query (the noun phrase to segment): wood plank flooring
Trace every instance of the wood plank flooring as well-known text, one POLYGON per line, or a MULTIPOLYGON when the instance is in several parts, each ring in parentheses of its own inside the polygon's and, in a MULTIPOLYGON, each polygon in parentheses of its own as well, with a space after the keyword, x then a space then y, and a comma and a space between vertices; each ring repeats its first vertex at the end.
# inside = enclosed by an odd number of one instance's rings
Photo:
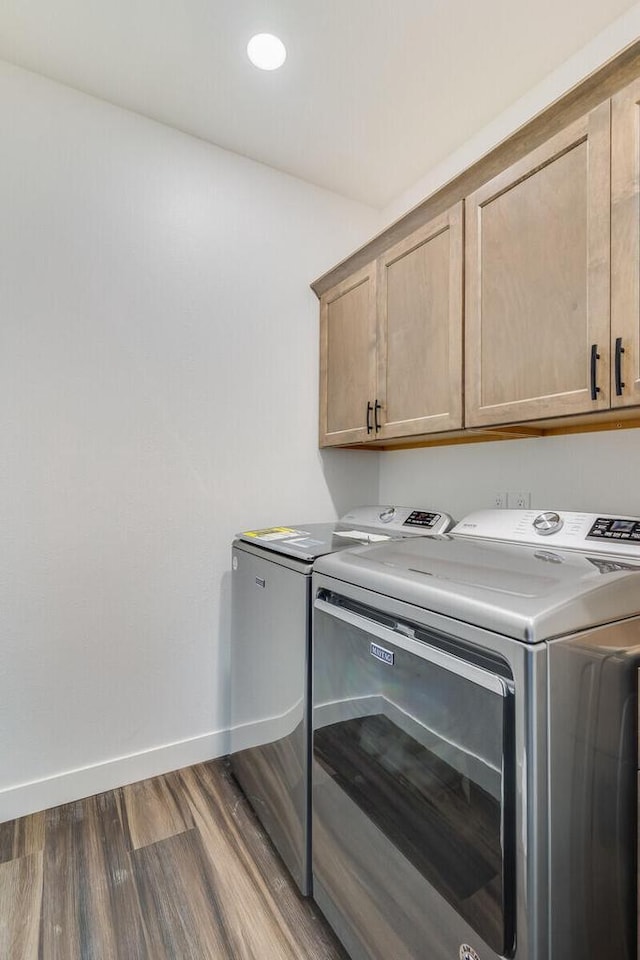
POLYGON ((0 825, 0 960, 349 960, 312 901, 301 897, 222 759, 203 764, 0 825))

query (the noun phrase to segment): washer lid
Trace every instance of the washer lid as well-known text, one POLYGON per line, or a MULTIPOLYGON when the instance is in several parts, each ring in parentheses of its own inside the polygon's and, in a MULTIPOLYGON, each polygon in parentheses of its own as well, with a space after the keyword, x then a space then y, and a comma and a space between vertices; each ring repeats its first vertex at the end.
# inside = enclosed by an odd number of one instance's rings
POLYGON ((311 563, 317 558, 338 549, 354 545, 354 541, 347 543, 341 540, 335 541, 334 534, 337 526, 336 522, 276 527, 247 531, 238 534, 237 539, 268 551, 283 554, 311 563))
POLYGON ((257 548, 295 558, 309 563, 326 554, 360 545, 386 541, 400 535, 396 533, 385 534, 376 529, 346 527, 340 522, 335 523, 311 524, 267 528, 239 533, 236 539, 251 544, 257 548))
POLYGON ((443 537, 397 541, 352 550, 318 560, 316 571, 377 592, 526 642, 536 642, 640 614, 640 563, 586 552, 554 550, 544 544, 534 547, 443 537))
POLYGON ((332 552, 359 545, 387 541, 393 538, 431 536, 448 530, 454 523, 449 515, 420 508, 378 505, 354 507, 337 522, 287 525, 246 531, 237 534, 238 539, 260 548, 293 557, 311 563, 317 558, 332 552))

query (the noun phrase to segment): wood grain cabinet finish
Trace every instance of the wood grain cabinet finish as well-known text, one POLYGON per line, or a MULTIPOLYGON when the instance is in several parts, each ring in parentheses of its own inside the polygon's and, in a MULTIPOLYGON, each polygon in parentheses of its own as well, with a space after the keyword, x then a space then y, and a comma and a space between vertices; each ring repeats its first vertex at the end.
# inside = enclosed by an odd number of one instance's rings
POLYGON ((320 308, 320 445, 367 443, 461 428, 462 416, 463 204, 459 203, 388 250, 384 255, 322 295, 320 308))
POLYGON ((320 303, 320 446, 360 443, 373 436, 373 399, 375 392, 376 362, 376 265, 374 261, 322 295, 320 303))
POLYGON ((611 406, 615 408, 640 404, 640 80, 636 80, 612 99, 612 203, 611 216, 612 248, 611 301, 611 353, 613 359, 611 393, 611 406))
POLYGON ((376 398, 380 406, 378 440, 456 429, 462 427, 462 321, 463 299, 463 204, 459 203, 394 246, 378 260, 378 370, 376 398))
MULTIPOLYGON (((364 248, 377 257, 326 292, 331 273, 313 286, 321 296, 320 445, 405 446, 513 436, 520 426, 524 436, 636 425, 640 400, 640 40, 629 64, 623 58, 617 68, 623 83, 597 88, 588 80, 578 99, 584 114, 573 108, 571 94, 564 104, 565 126, 560 126, 553 106, 539 122, 529 150, 519 133, 462 177, 458 188, 462 199, 441 213, 439 193, 422 206, 433 211, 428 223, 408 233, 405 223, 416 223, 412 212, 364 248)), ((343 279, 349 260, 331 272, 343 279)), ((361 265, 362 250, 352 258, 361 265)))
POLYGON ((466 199, 466 313, 465 320, 466 426, 514 423, 608 409, 610 398, 610 102, 606 101, 481 187, 466 199))

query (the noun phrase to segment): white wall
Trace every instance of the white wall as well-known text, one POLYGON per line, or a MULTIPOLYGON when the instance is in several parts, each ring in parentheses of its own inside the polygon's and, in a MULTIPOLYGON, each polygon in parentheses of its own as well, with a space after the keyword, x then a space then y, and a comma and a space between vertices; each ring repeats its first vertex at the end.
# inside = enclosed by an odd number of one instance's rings
POLYGON ((382 220, 388 224, 394 221, 453 179, 582 81, 640 37, 640 3, 637 3, 594 38, 572 57, 488 124, 471 137, 441 163, 429 171, 388 205, 382 213, 382 220))
POLYGON ((448 446, 382 453, 380 468, 380 499, 384 502, 414 503, 442 510, 459 519, 472 510, 493 507, 496 492, 530 492, 532 507, 640 515, 640 429, 622 429, 618 431, 448 446))
POLYGON ((640 32, 640 4, 567 65, 380 214, 172 130, 0 62, 0 820, 223 753, 226 748, 229 621, 229 543, 235 530, 258 525, 329 519, 356 502, 389 501, 439 507, 457 516, 492 503, 495 491, 531 490, 534 505, 640 513, 637 488, 640 430, 376 454, 317 450, 317 303, 307 284, 488 149, 640 32))
POLYGON ((329 519, 355 502, 377 500, 377 456, 317 450, 317 301, 307 284, 380 227, 376 212, 6 64, 0 64, 0 531, 0 820, 225 752, 230 542, 234 531, 256 525, 329 519))

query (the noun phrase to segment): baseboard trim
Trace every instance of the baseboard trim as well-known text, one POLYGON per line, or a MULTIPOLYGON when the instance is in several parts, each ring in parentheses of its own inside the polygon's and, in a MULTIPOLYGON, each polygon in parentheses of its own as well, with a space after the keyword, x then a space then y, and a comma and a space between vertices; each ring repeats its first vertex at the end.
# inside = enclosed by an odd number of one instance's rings
POLYGON ((237 724, 231 727, 229 733, 229 748, 227 752, 231 754, 273 742, 288 736, 304 721, 305 714, 303 700, 298 700, 292 708, 279 715, 258 720, 237 724))
POLYGON ((45 778, 5 788, 0 790, 0 823, 109 790, 178 769, 226 755, 229 751, 229 730, 223 730, 159 746, 143 751, 64 772, 45 778))

